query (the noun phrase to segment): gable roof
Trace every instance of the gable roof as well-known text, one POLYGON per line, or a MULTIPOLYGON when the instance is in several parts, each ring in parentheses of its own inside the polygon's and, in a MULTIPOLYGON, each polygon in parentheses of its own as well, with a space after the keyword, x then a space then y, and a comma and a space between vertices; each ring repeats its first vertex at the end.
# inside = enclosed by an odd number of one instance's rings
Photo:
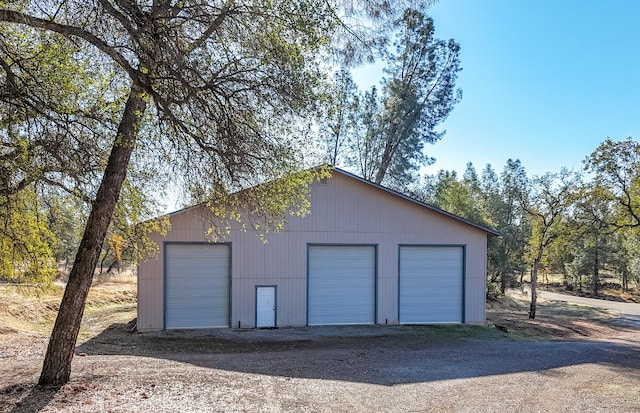
POLYGON ((492 236, 502 236, 499 232, 493 229, 448 212, 429 204, 422 202, 397 191, 379 184, 374 183, 356 175, 336 167, 331 168, 332 173, 338 172, 342 175, 366 184, 374 188, 401 198, 429 210, 448 217, 481 230, 492 236))
MULTIPOLYGON (((419 201, 400 192, 376 183, 367 180, 361 177, 334 166, 330 166, 331 173, 338 173, 346 177, 363 183, 377 190, 383 191, 397 197, 401 198, 414 204, 450 218, 485 232, 490 236, 502 236, 499 232, 493 229, 448 212, 429 204, 419 201)), ((168 216, 173 216, 199 207, 204 204, 200 203, 169 213, 168 216)))

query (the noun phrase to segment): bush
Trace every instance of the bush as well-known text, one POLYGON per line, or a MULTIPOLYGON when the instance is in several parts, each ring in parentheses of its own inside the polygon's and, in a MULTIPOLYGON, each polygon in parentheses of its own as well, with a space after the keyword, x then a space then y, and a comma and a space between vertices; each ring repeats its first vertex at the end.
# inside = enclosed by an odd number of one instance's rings
POLYGON ((489 281, 487 284, 486 298, 489 300, 495 300, 502 296, 500 285, 499 283, 489 281))

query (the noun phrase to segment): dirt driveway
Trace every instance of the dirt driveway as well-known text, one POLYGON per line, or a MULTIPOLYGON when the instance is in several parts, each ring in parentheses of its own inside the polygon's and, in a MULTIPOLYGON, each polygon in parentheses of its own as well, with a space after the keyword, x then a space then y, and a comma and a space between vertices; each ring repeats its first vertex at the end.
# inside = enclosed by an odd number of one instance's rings
POLYGON ((463 412, 562 411, 573 412, 596 411, 640 412, 640 331, 618 329, 616 340, 548 341, 521 340, 491 328, 470 326, 390 327, 383 326, 308 328, 268 330, 227 330, 133 334, 126 331, 126 325, 120 324, 108 329, 80 346, 74 362, 72 381, 57 392, 34 386, 47 340, 22 337, 29 351, 0 352, 0 394, 0 412, 42 411, 169 412, 175 411, 318 412, 365 412, 458 411, 463 412))

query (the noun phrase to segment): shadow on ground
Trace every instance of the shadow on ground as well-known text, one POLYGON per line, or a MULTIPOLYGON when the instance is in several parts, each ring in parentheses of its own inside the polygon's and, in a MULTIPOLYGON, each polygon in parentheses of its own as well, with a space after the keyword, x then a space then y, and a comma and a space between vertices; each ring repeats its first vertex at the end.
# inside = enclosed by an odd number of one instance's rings
POLYGON ((59 389, 58 387, 50 387, 34 385, 33 383, 17 383, 0 388, 0 397, 7 407, 12 406, 11 410, 6 410, 12 413, 33 412, 39 411, 48 405, 54 398, 59 389))
POLYGON ((625 344, 597 341, 540 341, 516 339, 491 327, 462 325, 440 326, 357 326, 289 328, 274 330, 188 330, 145 333, 130 333, 125 324, 116 324, 77 348, 77 353, 89 355, 126 355, 155 358, 193 364, 201 367, 275 376, 345 381, 387 385, 445 380, 524 372, 547 372, 552 369, 582 364, 595 363, 607 365, 625 374, 640 378, 640 347, 631 343, 625 344))

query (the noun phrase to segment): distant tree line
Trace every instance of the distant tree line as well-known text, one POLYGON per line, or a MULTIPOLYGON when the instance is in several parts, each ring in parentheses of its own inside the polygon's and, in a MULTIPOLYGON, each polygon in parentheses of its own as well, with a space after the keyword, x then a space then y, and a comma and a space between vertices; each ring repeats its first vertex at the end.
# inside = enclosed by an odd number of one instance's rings
POLYGON ((498 230, 502 235, 488 240, 488 295, 503 295, 507 288, 522 286, 524 276, 529 275, 531 282, 531 300, 530 317, 535 318, 536 288, 539 272, 562 274, 564 286, 568 289, 599 295, 603 287, 602 272, 615 276, 623 292, 640 285, 640 171, 640 144, 630 138, 622 141, 605 140, 584 160, 584 171, 563 171, 528 177, 520 160, 508 160, 499 176, 490 164, 478 175, 472 163, 468 163, 463 177, 458 177, 455 171, 441 171, 435 175, 425 177, 409 189, 411 196, 473 221, 498 230))

